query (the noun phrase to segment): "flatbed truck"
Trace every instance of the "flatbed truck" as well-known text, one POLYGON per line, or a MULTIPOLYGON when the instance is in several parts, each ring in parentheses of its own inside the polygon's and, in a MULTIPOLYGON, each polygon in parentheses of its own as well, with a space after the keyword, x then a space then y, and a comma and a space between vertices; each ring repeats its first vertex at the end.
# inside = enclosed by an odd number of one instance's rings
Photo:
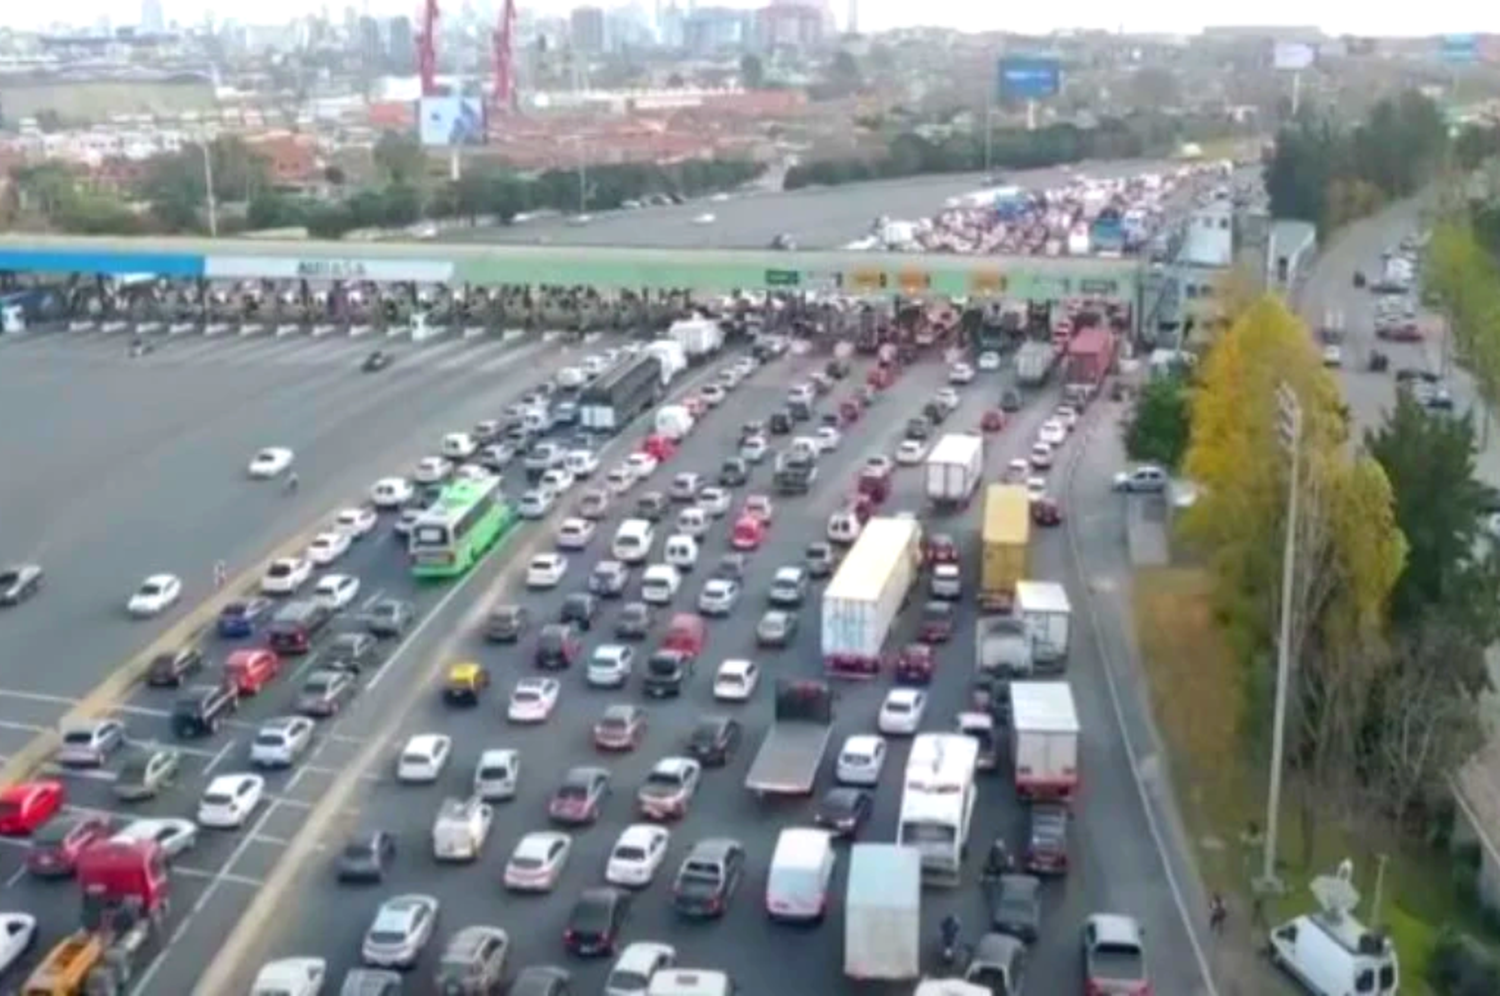
POLYGON ((746 787, 760 798, 769 795, 806 795, 811 793, 831 739, 833 723, 833 691, 827 683, 813 680, 782 680, 776 683, 774 720, 750 766, 745 783, 746 787))

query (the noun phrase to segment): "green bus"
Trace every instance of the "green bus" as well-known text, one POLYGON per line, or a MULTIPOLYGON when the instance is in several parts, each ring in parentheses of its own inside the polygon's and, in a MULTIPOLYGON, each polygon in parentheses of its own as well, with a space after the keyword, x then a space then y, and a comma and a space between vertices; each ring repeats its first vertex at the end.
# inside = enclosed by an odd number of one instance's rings
POLYGON ((498 476, 486 479, 457 481, 444 488, 437 502, 417 519, 411 529, 408 545, 413 574, 419 578, 448 578, 463 575, 518 522, 514 508, 505 500, 498 476))

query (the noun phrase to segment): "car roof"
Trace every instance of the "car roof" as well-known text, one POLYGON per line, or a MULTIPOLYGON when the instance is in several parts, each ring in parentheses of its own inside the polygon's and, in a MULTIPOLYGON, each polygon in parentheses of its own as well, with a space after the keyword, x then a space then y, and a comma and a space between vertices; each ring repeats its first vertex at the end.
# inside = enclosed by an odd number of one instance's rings
POLYGON ((883 738, 877 735, 867 734, 855 734, 847 737, 844 744, 844 750, 873 751, 884 743, 883 738))
POLYGON ((451 743, 451 739, 447 735, 427 733, 411 736, 406 745, 406 750, 418 750, 429 752, 447 743, 451 743))
POLYGON ((689 853, 689 859, 706 860, 723 860, 731 850, 742 847, 739 841, 731 838, 706 838, 695 842, 689 853))
POLYGON ((627 826, 621 833, 619 842, 642 842, 656 839, 669 833, 666 828, 656 824, 644 823, 637 823, 627 826))
POLYGON ((615 964, 616 969, 639 972, 652 968, 662 955, 671 953, 675 950, 671 946, 652 942, 633 942, 625 947, 615 964))
POLYGON ((652 772, 679 774, 698 767, 698 763, 688 758, 677 756, 670 756, 658 760, 652 768, 652 772))
POLYGON ((894 688, 889 690, 886 697, 886 701, 891 702, 901 701, 908 702, 914 702, 919 700, 924 695, 919 689, 904 688, 894 688))
POLYGON ((1143 935, 1138 922, 1133 917, 1117 914, 1100 913, 1091 915, 1087 922, 1093 929, 1097 943, 1143 947, 1143 935))
POLYGON ((533 831, 524 835, 518 843, 516 849, 517 854, 524 854, 546 853, 558 840, 568 844, 571 840, 568 834, 557 831, 533 831))
POLYGON ((447 945, 447 951, 455 953, 467 953, 476 950, 484 943, 492 938, 500 939, 508 943, 509 936, 502 928, 482 925, 471 925, 461 929, 452 936, 447 945))

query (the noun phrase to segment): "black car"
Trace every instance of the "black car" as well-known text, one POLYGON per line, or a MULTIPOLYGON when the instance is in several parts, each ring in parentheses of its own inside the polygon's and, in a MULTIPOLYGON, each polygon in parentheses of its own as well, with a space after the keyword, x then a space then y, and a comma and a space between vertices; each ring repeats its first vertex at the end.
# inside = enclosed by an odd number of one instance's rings
POLYGON ((333 639, 319 659, 320 666, 342 670, 357 674, 375 663, 378 655, 378 642, 374 636, 367 632, 354 631, 340 634, 333 639))
POLYGON ((377 372, 385 369, 391 364, 393 357, 388 351, 377 349, 369 353, 365 358, 362 365, 362 370, 366 372, 377 372))
POLYGON ((769 432, 774 435, 786 435, 792 433, 793 421, 789 412, 774 412, 769 419, 769 432))
POLYGON ((851 366, 848 360, 835 358, 829 361, 825 366, 824 372, 827 377, 836 380, 842 380, 850 373, 851 366))
POLYGON ((629 582, 629 570, 624 564, 617 561, 610 560, 597 563, 591 572, 587 584, 589 592, 600 597, 610 598, 622 596, 629 582))
POLYGON ((805 562, 808 575, 815 579, 826 578, 831 576, 836 565, 836 555, 831 544, 819 541, 809 545, 805 554, 805 562))
POLYGON ((694 665, 693 659, 681 652, 668 649, 657 649, 649 658, 646 665, 642 691, 649 697, 667 698, 681 696, 683 686, 693 673, 694 665))
POLYGON ((16 605, 35 594, 40 588, 43 582, 43 569, 37 564, 22 564, 9 566, 0 571, 0 605, 16 605))
POLYGON ((766 426, 764 422, 760 420, 752 420, 743 424, 741 428, 739 437, 741 442, 747 439, 764 435, 766 431, 766 426))
POLYGON ((937 401, 932 401, 923 406, 922 412, 926 419, 933 425, 939 425, 943 423, 950 413, 950 409, 945 405, 937 401))
POLYGON ((643 639, 648 636, 654 621, 653 609, 645 603, 636 601, 625 603, 616 619, 614 630, 615 636, 622 639, 643 639))
POLYGON ((851 839, 857 836, 860 830, 871 814, 873 803, 871 793, 863 789, 848 787, 835 787, 826 792, 821 799, 815 812, 814 819, 819 826, 829 829, 839 838, 851 839))
POLYGON ((220 727, 238 707, 238 690, 232 682, 216 686, 202 686, 190 689, 174 703, 171 722, 172 730, 177 737, 184 739, 209 736, 216 732, 220 727))
POLYGON ((529 622, 529 612, 524 606, 509 604, 498 606, 491 611, 486 622, 485 635, 486 639, 492 642, 516 642, 525 631, 529 622))
POLYGON ((396 846, 394 837, 386 831, 375 830, 358 833, 346 843, 340 853, 337 864, 337 876, 340 881, 353 882, 382 882, 388 867, 396 858, 396 846))
POLYGON ((1003 875, 988 891, 991 925, 995 930, 1014 937, 1026 943, 1033 943, 1038 939, 1041 916, 1041 881, 1032 875, 1003 875))
POLYGON ((914 417, 908 421, 905 430, 905 438, 917 441, 925 441, 931 436, 931 427, 927 419, 922 417, 914 417))
POLYGON ((147 675, 147 684, 152 687, 180 687, 188 676, 201 671, 204 665, 204 657, 202 651, 194 646, 185 646, 156 655, 151 661, 147 675))
POLYGON ((666 513, 668 506, 667 498, 660 492, 653 491, 641 495, 637 502, 636 512, 638 516, 654 523, 661 521, 666 513))
POLYGON ((749 467, 746 461, 737 457, 725 459, 718 476, 718 484, 727 487, 741 486, 749 481, 749 467))
POLYGON ((576 624, 581 630, 588 631, 598 611, 598 601, 592 593, 574 593, 565 597, 559 611, 559 622, 576 624))
POLYGON ((597 887, 585 890, 572 908, 564 934, 565 945, 571 954, 584 957, 613 956, 617 950, 620 933, 628 916, 629 896, 622 890, 610 887, 597 887))
POLYGON ((571 987, 571 975, 565 970, 555 966, 528 966, 519 972, 508 991, 508 996, 570 996, 574 991, 571 987))
POLYGON ((698 918, 720 918, 727 912, 728 906, 743 879, 745 859, 743 846, 737 841, 723 838, 712 838, 697 842, 680 868, 673 886, 673 905, 678 914, 698 918))
POLYGON ((793 401, 788 404, 787 410, 788 414, 793 422, 808 421, 812 419, 812 409, 811 405, 804 401, 793 401))
POLYGON ((742 727, 738 720, 724 716, 707 716, 701 718, 687 738, 685 748, 687 753, 706 767, 721 767, 727 764, 736 752, 742 739, 742 727))
POLYGON ((534 663, 538 668, 546 670, 568 669, 581 651, 581 644, 574 625, 565 623, 544 625, 539 635, 534 655, 534 663))
POLYGON ((370 634, 379 639, 398 637, 404 634, 410 627, 414 619, 414 610, 410 604, 396 599, 380 599, 364 613, 365 625, 370 634))
POLYGON ((999 404, 1002 411, 1009 413, 1013 413, 1019 411, 1022 406, 1022 400, 1020 394, 1013 389, 1006 389, 1001 395, 999 404))

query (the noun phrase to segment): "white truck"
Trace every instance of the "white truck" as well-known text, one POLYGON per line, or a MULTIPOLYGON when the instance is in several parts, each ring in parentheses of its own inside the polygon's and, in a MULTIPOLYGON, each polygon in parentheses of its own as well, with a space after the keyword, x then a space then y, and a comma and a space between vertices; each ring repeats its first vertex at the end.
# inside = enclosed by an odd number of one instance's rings
POLYGON ((927 499, 935 505, 952 507, 966 505, 983 477, 984 461, 984 444, 981 436, 965 434, 950 434, 941 437, 928 456, 925 465, 925 492, 927 499))
POLYGON ((881 671, 882 647, 918 576, 921 557, 921 527, 915 518, 870 518, 824 592, 822 599, 820 641, 826 672, 849 677, 876 677, 881 671))
POLYGON ((724 341, 724 333, 719 323, 715 320, 700 317, 680 320, 672 323, 667 332, 667 337, 680 345, 689 363, 698 363, 712 357, 721 349, 724 341))
POLYGON ((1012 753, 1016 791, 1024 799, 1051 799, 1070 800, 1079 784, 1079 723, 1070 685, 1061 681, 1016 681, 1009 686, 1011 709, 1012 753))
POLYGON ((1022 386, 1033 387, 1042 385, 1047 379, 1057 359, 1057 349, 1051 342, 1029 341, 1022 344, 1017 353, 1016 360, 1017 380, 1022 386))
POLYGON ((1038 669, 1060 670, 1064 665, 1069 649, 1071 605, 1064 585, 1053 582, 1024 580, 1017 583, 1013 610, 1015 617, 1022 622, 1030 639, 1033 666, 1038 669))
POLYGON ((672 339, 658 339, 650 343, 645 350, 659 360, 661 375, 661 384, 667 387, 687 366, 687 356, 681 344, 672 339))
POLYGON ((854 980, 902 981, 918 978, 921 973, 921 856, 915 848, 887 843, 858 843, 851 848, 845 909, 845 975, 854 980))
POLYGON ((689 409, 682 405, 667 405, 657 410, 654 422, 655 433, 678 442, 690 433, 695 424, 695 419, 689 409))

